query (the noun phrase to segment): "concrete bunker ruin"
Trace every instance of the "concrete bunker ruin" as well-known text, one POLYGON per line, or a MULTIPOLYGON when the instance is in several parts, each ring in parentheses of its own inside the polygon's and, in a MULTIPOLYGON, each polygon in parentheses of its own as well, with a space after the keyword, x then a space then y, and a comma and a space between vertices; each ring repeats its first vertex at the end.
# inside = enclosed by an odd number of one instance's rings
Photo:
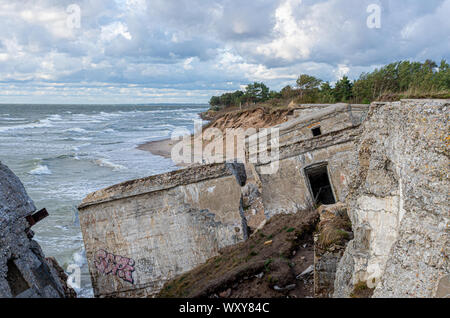
POLYGON ((246 226, 241 214, 242 208, 241 187, 245 182, 245 171, 241 164, 228 163, 197 166, 164 174, 126 182, 93 193, 84 199, 79 208, 79 215, 95 297, 151 297, 158 293, 166 281, 203 263, 210 258, 216 256, 221 248, 238 243, 246 238, 246 226))
MULTIPOLYGON (((217 254, 221 248, 238 243, 247 238, 247 223, 255 229, 277 213, 295 213, 311 206, 312 198, 326 204, 344 200, 347 194, 347 181, 355 155, 355 139, 360 133, 358 128, 368 111, 369 105, 335 104, 311 108, 307 107, 294 114, 295 118, 273 128, 279 129, 279 138, 273 137, 277 141, 269 144, 279 146, 279 157, 254 165, 249 153, 258 156, 264 151, 257 144, 246 141, 246 167, 226 164, 201 165, 156 176, 130 181, 101 190, 87 196, 79 207, 79 215, 94 292, 96 297, 146 297, 156 295, 165 282, 196 267, 217 254), (244 211, 243 205, 245 188, 250 185, 259 190, 249 192, 258 193, 256 202, 261 202, 262 209, 249 208, 244 211), (280 168, 269 174, 261 173, 272 169, 263 169, 273 164, 270 160, 277 160, 280 168)), ((268 158, 265 152, 261 157, 268 158)))
MULTIPOLYGON (((308 105, 302 105, 298 111, 294 111, 294 118, 284 123, 274 127, 279 129, 279 153, 278 170, 270 174, 262 173, 272 162, 263 162, 254 165, 254 170, 260 187, 265 217, 269 218, 280 213, 295 213, 299 211, 308 209, 316 203, 331 204, 344 201, 348 192, 348 183, 353 168, 357 163, 355 140, 360 134, 360 127, 368 112, 370 105, 334 104, 336 105, 313 105, 310 110, 308 105)), ((255 158, 259 156, 258 151, 251 147, 250 137, 248 141, 248 148, 249 162, 256 162, 255 158)), ((248 218, 254 218, 250 214, 248 218)))
POLYGON ((332 186, 329 176, 328 169, 328 165, 325 161, 325 163, 321 163, 308 167, 304 169, 305 176, 309 186, 310 191, 312 195, 313 201, 316 204, 322 204, 327 205, 336 203, 336 200, 332 186))

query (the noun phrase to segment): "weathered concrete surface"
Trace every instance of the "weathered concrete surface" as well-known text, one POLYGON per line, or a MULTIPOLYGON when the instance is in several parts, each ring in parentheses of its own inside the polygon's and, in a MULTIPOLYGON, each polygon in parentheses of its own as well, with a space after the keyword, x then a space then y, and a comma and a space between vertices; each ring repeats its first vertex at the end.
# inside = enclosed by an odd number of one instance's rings
MULTIPOLYGON (((256 164, 256 170, 261 181, 262 195, 265 212, 267 218, 280 213, 295 213, 313 206, 315 201, 311 192, 309 182, 305 173, 305 169, 317 165, 323 164, 327 166, 328 173, 334 196, 337 201, 344 201, 347 195, 348 182, 351 171, 357 163, 354 141, 360 133, 359 127, 368 110, 368 106, 341 104, 326 106, 321 104, 320 110, 314 113, 308 114, 275 127, 280 129, 279 144, 279 155, 278 168, 275 173, 268 174, 260 173, 263 169, 267 170, 271 162, 256 164), (312 128, 321 128, 321 135, 315 137, 312 133, 312 128)), ((249 138, 248 145, 249 161, 256 162, 255 156, 259 156, 259 152, 253 149, 251 138, 249 138)))
POLYGON ((368 117, 363 126, 363 132, 358 143, 358 165, 351 179, 348 200, 350 219, 351 217, 355 239, 350 242, 338 267, 335 284, 335 297, 349 297, 355 284, 362 282, 370 288, 376 287, 373 297, 424 297, 445 296, 445 284, 442 279, 448 276, 450 270, 448 261, 449 249, 449 152, 449 100, 405 100, 394 103, 374 103, 368 117))
POLYGON ((21 182, 8 167, 0 163, 0 298, 16 297, 21 298, 57 298, 65 296, 65 289, 73 292, 60 279, 52 263, 47 263, 39 244, 27 236, 26 231, 30 226, 25 218, 36 211, 34 204, 27 194, 21 182))
POLYGON ((246 238, 246 225, 242 217, 241 186, 245 184, 245 172, 241 165, 218 164, 215 165, 198 166, 161 175, 123 183, 89 195, 80 206, 80 220, 95 296, 100 297, 143 297, 155 295, 166 281, 201 264, 218 253, 219 249, 239 242, 246 238))
MULTIPOLYGON (((304 118, 308 116, 316 114, 330 107, 335 106, 332 104, 303 104, 299 105, 292 106, 295 108, 293 116, 295 118, 304 118)), ((361 121, 362 121, 367 113, 368 107, 370 105, 364 104, 337 104, 340 105, 346 105, 346 107, 350 107, 351 112, 354 117, 361 121)))

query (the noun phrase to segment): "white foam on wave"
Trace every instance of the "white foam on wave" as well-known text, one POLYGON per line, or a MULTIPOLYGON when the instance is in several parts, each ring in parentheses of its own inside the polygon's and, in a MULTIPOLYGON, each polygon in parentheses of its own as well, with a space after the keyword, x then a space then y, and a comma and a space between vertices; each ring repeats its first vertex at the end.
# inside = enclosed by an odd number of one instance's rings
POLYGON ((39 165, 39 166, 32 170, 28 172, 31 175, 51 175, 52 173, 50 169, 45 165, 39 165))
POLYGON ((94 114, 90 115, 84 114, 74 114, 73 113, 71 122, 76 123, 101 123, 103 118, 99 118, 99 116, 94 114))
POLYGON ((122 115, 122 114, 119 113, 121 112, 115 113, 110 113, 104 112, 100 112, 100 115, 104 117, 118 117, 122 115))
POLYGON ((87 263, 86 262, 85 251, 83 247, 81 247, 80 250, 76 251, 72 256, 75 264, 81 267, 82 266, 87 263))
POLYGON ((27 119, 25 118, 14 118, 4 117, 0 117, 0 120, 7 121, 24 121, 27 119))
POLYGON ((81 148, 86 147, 91 145, 91 143, 83 143, 85 144, 77 145, 72 147, 72 151, 76 151, 76 152, 80 151, 81 148))
POLYGON ((63 131, 66 132, 70 132, 80 133, 84 133, 88 132, 84 129, 79 127, 73 127, 75 128, 70 128, 63 131))
POLYGON ((32 129, 37 128, 48 128, 53 126, 48 119, 44 119, 46 120, 40 120, 37 122, 36 122, 25 124, 10 126, 8 126, 0 127, 0 132, 4 132, 12 130, 32 129))
POLYGON ((107 167, 112 169, 115 171, 123 170, 127 169, 127 168, 121 165, 113 163, 107 159, 102 158, 102 159, 95 160, 94 163, 102 167, 107 167))
POLYGON ((62 119, 62 117, 60 115, 56 114, 54 115, 50 115, 48 119, 54 121, 61 121, 62 119))

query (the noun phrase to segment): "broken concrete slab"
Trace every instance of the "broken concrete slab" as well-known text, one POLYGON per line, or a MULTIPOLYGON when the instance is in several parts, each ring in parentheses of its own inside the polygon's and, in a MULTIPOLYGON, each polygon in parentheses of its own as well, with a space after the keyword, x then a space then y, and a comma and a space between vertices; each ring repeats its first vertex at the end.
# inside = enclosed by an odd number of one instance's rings
POLYGON ((155 295, 166 281, 177 275, 193 268, 216 255, 221 248, 238 243, 246 238, 246 228, 242 215, 241 185, 245 184, 245 170, 237 164, 216 164, 212 165, 198 166, 124 183, 90 194, 79 207, 79 215, 95 297, 146 297, 155 295))

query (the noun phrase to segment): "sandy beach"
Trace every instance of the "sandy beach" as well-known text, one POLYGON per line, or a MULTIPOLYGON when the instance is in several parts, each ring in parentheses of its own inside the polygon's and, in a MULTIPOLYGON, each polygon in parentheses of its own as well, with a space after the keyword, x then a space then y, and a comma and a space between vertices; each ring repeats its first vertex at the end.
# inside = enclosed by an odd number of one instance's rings
POLYGON ((172 148, 175 143, 175 142, 170 139, 165 139, 163 140, 153 141, 142 144, 137 147, 137 149, 150 152, 154 155, 161 156, 165 158, 171 158, 171 152, 172 148))
MULTIPOLYGON (((159 156, 170 159, 172 159, 171 153, 173 146, 177 144, 180 141, 173 141, 170 139, 164 139, 162 140, 153 141, 138 145, 137 149, 150 152, 154 155, 159 156)), ((192 165, 196 165, 193 154, 192 152, 191 159, 192 164, 186 163, 176 163, 177 166, 182 167, 187 167, 192 165)), ((224 157, 225 150, 224 146, 227 140, 224 137, 223 141, 224 145, 220 147, 215 148, 216 151, 224 157)), ((209 144, 214 142, 215 140, 209 141, 202 140, 203 147, 205 147, 209 144)), ((194 136, 191 137, 188 147, 192 147, 194 142, 193 140, 194 136)))

